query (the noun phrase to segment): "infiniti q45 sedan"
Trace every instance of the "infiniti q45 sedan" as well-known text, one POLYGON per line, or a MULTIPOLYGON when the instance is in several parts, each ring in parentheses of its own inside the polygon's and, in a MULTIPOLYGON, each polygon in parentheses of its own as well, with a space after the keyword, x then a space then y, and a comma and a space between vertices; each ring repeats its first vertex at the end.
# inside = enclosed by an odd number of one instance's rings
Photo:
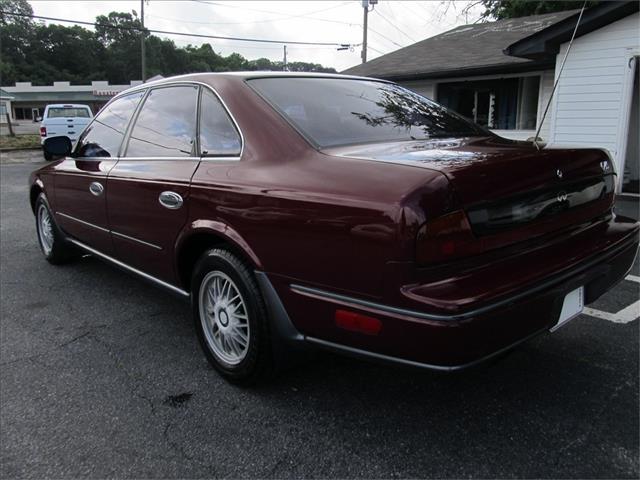
POLYGON ((296 349, 315 346, 365 358, 444 371, 462 369, 497 355, 540 332, 554 331, 626 276, 637 253, 639 224, 613 212, 616 174, 612 160, 603 149, 553 149, 501 138, 425 98, 387 81, 328 74, 251 73, 185 75, 140 85, 115 96, 91 121, 72 150, 68 137, 47 138, 44 149, 55 160, 31 174, 30 195, 40 248, 49 263, 60 264, 87 252, 189 300, 199 341, 210 364, 231 382, 252 383, 264 378, 296 349))

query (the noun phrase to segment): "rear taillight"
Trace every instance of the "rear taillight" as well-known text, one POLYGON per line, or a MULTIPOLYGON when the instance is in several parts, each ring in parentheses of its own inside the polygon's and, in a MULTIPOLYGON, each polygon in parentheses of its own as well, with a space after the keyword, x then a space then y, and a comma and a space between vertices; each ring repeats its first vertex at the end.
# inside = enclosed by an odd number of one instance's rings
POLYGON ((47 133, 46 127, 42 126, 41 128, 40 126, 40 136, 42 137, 46 137, 47 133))
POLYGON ((416 255, 418 263, 429 263, 446 261, 479 253, 480 246, 473 233, 466 215, 464 211, 459 210, 437 218, 422 225, 418 231, 416 247, 416 255))

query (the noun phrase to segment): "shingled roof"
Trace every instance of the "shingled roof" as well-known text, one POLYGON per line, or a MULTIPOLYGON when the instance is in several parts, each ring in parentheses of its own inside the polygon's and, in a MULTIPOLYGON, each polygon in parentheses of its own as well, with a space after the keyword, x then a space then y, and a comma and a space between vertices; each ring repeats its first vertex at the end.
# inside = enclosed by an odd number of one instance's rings
POLYGON ((510 45, 569 17, 578 14, 577 10, 508 19, 493 22, 464 25, 382 56, 363 64, 352 67, 341 73, 397 80, 404 80, 466 75, 504 71, 524 71, 546 66, 547 62, 529 60, 505 55, 503 51, 510 45))

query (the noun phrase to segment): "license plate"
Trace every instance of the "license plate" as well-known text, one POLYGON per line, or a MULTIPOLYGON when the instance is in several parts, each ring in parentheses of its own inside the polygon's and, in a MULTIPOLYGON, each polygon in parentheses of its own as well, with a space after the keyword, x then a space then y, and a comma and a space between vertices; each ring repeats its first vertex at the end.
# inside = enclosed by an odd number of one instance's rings
POLYGON ((564 299, 562 309, 557 324, 550 330, 553 331, 559 328, 567 322, 574 318, 582 312, 584 307, 584 287, 579 287, 566 295, 564 299))

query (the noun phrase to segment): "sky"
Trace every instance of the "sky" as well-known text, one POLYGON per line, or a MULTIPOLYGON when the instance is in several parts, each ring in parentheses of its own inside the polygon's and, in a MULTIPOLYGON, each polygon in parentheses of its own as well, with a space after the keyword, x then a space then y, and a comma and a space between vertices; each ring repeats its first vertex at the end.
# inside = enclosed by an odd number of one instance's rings
MULTIPOLYGON (((363 32, 363 9, 361 0, 335 1, 291 0, 287 1, 169 0, 148 0, 144 2, 146 28, 188 33, 277 40, 349 44, 353 47, 339 52, 335 46, 287 45, 287 60, 317 63, 340 71, 361 63, 361 47, 363 32)), ((464 13, 464 8, 470 2, 458 1, 379 0, 368 16, 368 60, 372 59, 463 24, 475 22, 483 9, 477 6, 464 13)), ((30 0, 35 15, 94 22, 96 16, 114 11, 140 12, 140 1, 72 1, 30 0)), ((226 55, 236 52, 249 59, 266 58, 273 60, 283 60, 283 44, 267 44, 155 34, 173 40, 178 46, 211 44, 216 52, 226 55)))

